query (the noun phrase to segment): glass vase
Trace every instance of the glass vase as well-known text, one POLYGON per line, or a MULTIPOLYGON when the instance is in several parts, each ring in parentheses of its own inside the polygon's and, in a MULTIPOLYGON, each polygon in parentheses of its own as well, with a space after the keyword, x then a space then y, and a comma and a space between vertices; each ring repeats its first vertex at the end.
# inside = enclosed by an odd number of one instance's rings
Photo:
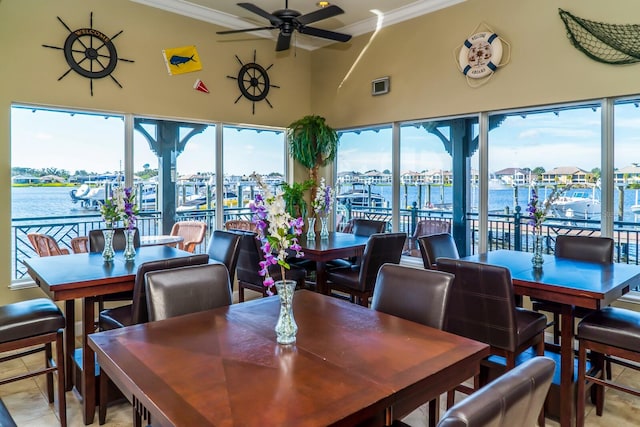
POLYGON ((103 259, 105 262, 109 262, 113 261, 115 255, 113 247, 113 238, 115 230, 111 228, 106 229, 102 230, 104 241, 104 246, 102 254, 103 259))
POLYGON ((291 344, 295 343, 298 328, 293 315, 293 298, 296 286, 296 281, 291 280, 275 281, 276 288, 280 302, 280 313, 275 328, 275 330, 278 344, 291 344))
POLYGON ((326 216, 322 216, 320 217, 321 223, 321 228, 320 235, 321 239, 326 239, 329 237, 328 222, 328 217, 326 216))
POLYGON ((544 262, 543 253, 543 237, 541 229, 534 229, 533 240, 533 256, 531 260, 532 262, 533 268, 538 269, 542 268, 544 262))
POLYGON ((314 240, 316 236, 315 230, 315 226, 316 218, 314 217, 309 217, 308 220, 308 227, 306 236, 308 240, 314 240))
POLYGON ((124 252, 124 257, 125 261, 130 261, 135 259, 136 253, 134 243, 134 239, 136 231, 135 229, 125 229, 124 231, 126 240, 126 244, 124 252))

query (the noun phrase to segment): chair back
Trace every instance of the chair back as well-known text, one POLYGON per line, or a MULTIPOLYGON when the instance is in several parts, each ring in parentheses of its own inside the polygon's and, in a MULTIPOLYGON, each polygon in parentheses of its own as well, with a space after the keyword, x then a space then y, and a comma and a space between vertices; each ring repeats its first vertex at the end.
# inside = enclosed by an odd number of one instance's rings
POLYGON ((434 269, 435 267, 437 258, 442 257, 454 259, 459 259, 459 254, 455 242, 451 234, 447 233, 440 233, 418 237, 417 241, 423 261, 424 267, 426 269, 434 269))
POLYGON ((448 273, 430 270, 426 270, 391 264, 384 264, 379 270, 375 286, 371 305, 372 309, 399 317, 441 330, 444 326, 445 312, 449 299, 450 291, 453 284, 454 276, 448 273))
MULTIPOLYGON (((89 252, 95 253, 104 251, 105 240, 104 240, 103 229, 94 229, 89 232, 89 252)), ((126 241, 125 228, 115 228, 112 244, 113 249, 117 251, 126 249, 126 241)), ((140 234, 138 228, 135 226, 134 241, 134 247, 136 248, 140 247, 140 234)))
POLYGON ((376 233, 383 233, 386 231, 387 223, 386 221, 382 221, 357 218, 359 219, 353 219, 353 224, 352 231, 355 235, 368 237, 376 233))
POLYGON ((196 246, 200 244, 204 239, 207 227, 206 223, 199 221, 180 221, 173 224, 170 235, 183 237, 184 241, 177 243, 177 248, 183 250, 194 253, 196 246))
POLYGON ((517 346, 518 325, 516 319, 516 309, 511 276, 509 270, 502 267, 445 258, 439 258, 438 265, 438 270, 453 274, 455 278, 447 310, 444 330, 449 332, 479 341, 504 350, 515 351, 517 346))
POLYGON ((28 233, 27 237, 36 253, 41 257, 52 256, 56 256, 69 254, 68 249, 60 248, 58 244, 54 238, 48 235, 40 233, 28 233))
POLYGON ((555 368, 554 361, 546 357, 534 357, 515 367, 448 410, 438 423, 438 427, 500 426, 535 426, 549 389, 555 368))
POLYGON ((221 263, 213 263, 150 272, 146 274, 145 286, 147 295, 147 308, 149 315, 149 321, 161 320, 181 315, 227 306, 232 303, 232 296, 227 267, 221 263))
POLYGON ((417 238, 429 235, 446 233, 450 233, 451 224, 448 220, 432 219, 424 219, 417 222, 413 235, 407 240, 404 251, 409 253, 413 256, 417 255, 417 251, 418 247, 417 238))
POLYGON ((89 241, 88 236, 79 236, 71 239, 70 244, 73 252, 76 253, 85 253, 89 252, 89 241))
POLYGON ((560 235, 556 237, 555 256, 577 260, 604 263, 613 263, 614 242, 612 238, 604 237, 578 236, 560 235))
POLYGON ((370 236, 365 247, 362 257, 362 261, 360 265, 358 280, 361 291, 374 289, 375 284, 380 267, 386 263, 399 264, 403 247, 406 237, 406 233, 375 233, 370 236))
POLYGON ((239 246, 242 235, 236 232, 232 232, 220 230, 215 230, 210 241, 207 253, 211 259, 222 263, 227 267, 229 274, 229 278, 232 289, 235 277, 235 273, 238 259, 240 246, 239 246))
POLYGON ((257 232, 257 225, 253 221, 247 220, 227 220, 224 225, 225 230, 241 230, 248 231, 257 232))
POLYGON ((241 235, 241 239, 239 245, 239 252, 236 270, 237 280, 254 284, 262 284, 264 278, 259 275, 259 262, 263 260, 261 245, 257 237, 257 233, 249 231, 238 231, 241 235))
POLYGON ((205 253, 192 256, 151 261, 140 264, 136 273, 134 284, 132 304, 132 315, 131 324, 147 323, 148 318, 145 283, 145 274, 152 271, 170 269, 194 265, 207 264, 209 261, 209 256, 205 253))

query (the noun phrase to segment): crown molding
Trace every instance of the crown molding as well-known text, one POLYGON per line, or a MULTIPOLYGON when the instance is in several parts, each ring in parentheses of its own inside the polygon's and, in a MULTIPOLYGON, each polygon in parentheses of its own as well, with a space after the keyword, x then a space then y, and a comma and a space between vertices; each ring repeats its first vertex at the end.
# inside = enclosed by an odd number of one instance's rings
MULTIPOLYGON (((235 29, 251 28, 256 25, 229 14, 195 4, 185 0, 130 0, 130 1, 221 26, 226 28, 235 29)), ((388 13, 384 16, 380 28, 389 26, 467 1, 465 0, 419 0, 388 13)), ((372 16, 371 18, 334 30, 350 34, 354 37, 374 31, 378 25, 378 16, 372 16)), ((295 46, 308 50, 314 50, 335 43, 323 39, 296 34, 295 46)), ((250 34, 265 38, 276 39, 276 35, 268 31, 255 31, 250 34)))

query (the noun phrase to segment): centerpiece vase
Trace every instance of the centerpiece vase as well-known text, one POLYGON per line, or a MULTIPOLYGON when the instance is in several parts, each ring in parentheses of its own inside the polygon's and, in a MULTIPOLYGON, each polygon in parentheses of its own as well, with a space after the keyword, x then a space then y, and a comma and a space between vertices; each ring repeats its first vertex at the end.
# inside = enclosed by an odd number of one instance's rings
POLYGON ((125 229, 126 244, 124 252, 124 257, 125 261, 130 261, 135 259, 136 253, 134 244, 134 240, 136 229, 125 229))
POLYGON ((278 344, 292 344, 296 342, 296 336, 298 328, 293 315, 293 298, 296 285, 296 281, 291 280, 275 281, 276 288, 280 301, 280 313, 275 328, 275 330, 278 344))
POLYGON ((316 236, 315 230, 315 226, 316 218, 314 217, 309 217, 308 220, 308 227, 306 236, 308 240, 314 240, 316 236))
POLYGON ((320 235, 321 239, 328 239, 329 235, 328 224, 328 218, 326 215, 320 217, 321 223, 321 228, 320 235))
POLYGON ((532 264, 534 269, 539 269, 543 267, 544 259, 542 255, 543 251, 543 239, 542 230, 538 227, 534 227, 533 242, 533 251, 532 264))
POLYGON ((113 228, 109 228, 102 230, 104 240, 104 246, 102 254, 103 259, 105 262, 109 262, 113 261, 115 255, 113 247, 113 238, 115 231, 113 228))

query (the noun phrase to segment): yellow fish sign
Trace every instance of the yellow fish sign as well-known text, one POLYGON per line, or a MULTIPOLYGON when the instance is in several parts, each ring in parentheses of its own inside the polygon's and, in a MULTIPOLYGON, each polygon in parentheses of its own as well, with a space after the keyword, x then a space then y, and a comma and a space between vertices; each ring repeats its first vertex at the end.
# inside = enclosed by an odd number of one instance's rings
POLYGON ((162 50, 163 55, 168 72, 171 75, 181 74, 201 70, 202 66, 195 46, 185 46, 183 47, 166 49, 162 50))

